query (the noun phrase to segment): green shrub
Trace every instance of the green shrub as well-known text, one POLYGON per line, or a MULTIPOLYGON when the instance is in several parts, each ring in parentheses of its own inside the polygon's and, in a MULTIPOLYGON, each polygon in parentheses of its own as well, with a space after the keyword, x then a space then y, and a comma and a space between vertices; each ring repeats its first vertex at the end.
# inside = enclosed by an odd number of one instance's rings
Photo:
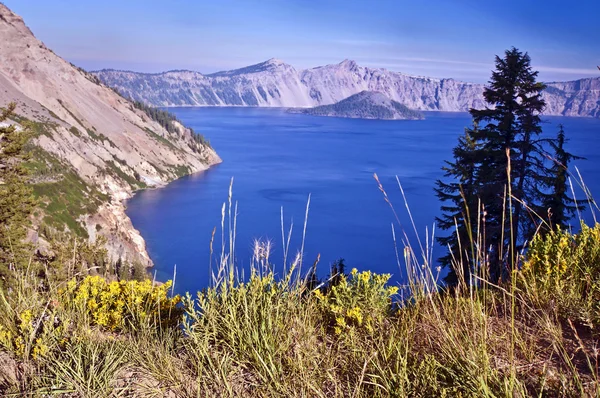
POLYGON ((577 234, 572 234, 567 231, 559 230, 550 232, 544 235, 538 234, 532 241, 523 264, 522 271, 524 287, 529 295, 541 302, 550 303, 555 303, 561 313, 579 314, 582 320, 598 324, 598 305, 600 298, 600 223, 593 228, 581 223, 581 231, 577 234))
POLYGON ((337 335, 352 331, 357 328, 363 329, 371 333, 375 330, 375 326, 392 310, 392 297, 398 292, 398 288, 387 286, 391 274, 377 274, 367 271, 359 273, 356 269, 352 269, 349 278, 345 275, 341 275, 340 281, 325 294, 317 290, 315 294, 322 305, 326 317, 337 335))

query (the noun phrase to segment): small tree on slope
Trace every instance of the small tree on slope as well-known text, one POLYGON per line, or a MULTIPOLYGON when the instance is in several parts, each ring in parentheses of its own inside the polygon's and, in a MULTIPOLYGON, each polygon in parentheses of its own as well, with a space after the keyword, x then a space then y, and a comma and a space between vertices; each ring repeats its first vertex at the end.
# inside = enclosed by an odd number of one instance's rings
MULTIPOLYGON (((33 211, 34 201, 31 188, 26 183, 27 170, 22 163, 27 157, 24 148, 30 134, 27 129, 18 129, 13 125, 0 126, 0 285, 5 284, 9 277, 11 269, 23 263, 27 254, 25 248, 28 246, 24 243, 29 217, 33 211)), ((15 108, 15 104, 10 104, 0 115, 0 123, 7 121, 15 108)))
POLYGON ((543 206, 546 210, 548 214, 548 220, 550 228, 555 229, 559 228, 564 229, 568 226, 568 222, 577 212, 583 210, 587 201, 577 201, 569 196, 568 179, 568 166, 572 160, 585 158, 576 156, 566 151, 565 146, 568 140, 565 136, 564 126, 561 123, 556 139, 550 141, 549 143, 554 153, 552 164, 548 178, 548 185, 552 186, 550 193, 544 195, 544 202, 543 206))

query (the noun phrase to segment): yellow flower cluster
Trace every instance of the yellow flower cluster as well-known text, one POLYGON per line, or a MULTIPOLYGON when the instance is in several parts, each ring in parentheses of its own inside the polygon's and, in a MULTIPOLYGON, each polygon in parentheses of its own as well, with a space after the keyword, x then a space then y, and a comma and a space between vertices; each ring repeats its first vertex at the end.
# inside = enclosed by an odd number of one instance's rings
POLYGON ((331 287, 326 295, 317 290, 314 295, 323 306, 327 317, 331 319, 335 334, 341 335, 347 332, 351 333, 356 329, 363 329, 370 333, 374 332, 376 326, 391 309, 391 299, 398 291, 398 287, 386 286, 391 276, 387 274, 378 274, 368 271, 360 272, 353 268, 349 276, 342 275, 337 285, 331 287))
MULTIPOLYGON (((19 315, 14 331, 12 331, 0 325, 0 346, 13 352, 18 356, 22 357, 26 355, 28 345, 26 342, 30 340, 34 334, 36 328, 34 324, 34 313, 30 310, 24 310, 19 315)), ((34 359, 46 355, 50 351, 43 338, 39 337, 31 344, 32 351, 29 351, 34 359)), ((38 328, 38 332, 43 328, 38 328)))
POLYGON ((171 280, 161 285, 155 285, 149 280, 141 281, 114 281, 110 282, 99 276, 88 276, 78 284, 73 280, 68 283, 64 296, 65 305, 75 307, 90 316, 92 323, 110 330, 118 330, 136 327, 149 324, 156 325, 160 324, 172 326, 179 324, 181 311, 177 306, 181 299, 179 295, 169 298, 168 293, 171 286, 171 280))
POLYGON ((14 333, 0 325, 0 345, 5 348, 13 351, 15 342, 14 339, 15 338, 14 333))
POLYGON ((528 274, 545 283, 569 283, 570 278, 584 276, 579 274, 587 268, 586 273, 597 271, 591 268, 600 267, 600 223, 591 228, 582 223, 581 231, 576 236, 566 231, 559 230, 543 235, 536 235, 529 248, 526 259, 523 264, 522 270, 528 274))
POLYGON ((31 329, 32 327, 33 313, 31 310, 26 310, 21 313, 19 317, 20 321, 20 328, 22 331, 26 331, 31 329))

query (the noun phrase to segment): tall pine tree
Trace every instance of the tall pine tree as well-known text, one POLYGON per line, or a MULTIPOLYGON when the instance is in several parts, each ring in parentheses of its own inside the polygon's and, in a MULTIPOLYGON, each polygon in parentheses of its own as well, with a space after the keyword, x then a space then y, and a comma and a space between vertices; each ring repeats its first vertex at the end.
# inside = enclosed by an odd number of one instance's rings
MULTIPOLYGON (((453 177, 455 181, 448 183, 438 182, 438 188, 446 186, 444 195, 437 194, 442 201, 452 201, 453 207, 442 206, 442 221, 456 218, 457 195, 461 192, 469 192, 471 196, 463 199, 467 201, 463 207, 472 209, 477 207, 478 202, 482 204, 483 226, 476 232, 472 225, 469 231, 455 233, 449 237, 439 238, 439 242, 451 246, 465 246, 455 237, 481 235, 479 241, 485 254, 485 260, 493 281, 503 278, 514 263, 517 251, 522 244, 531 237, 535 222, 528 209, 538 211, 543 205, 543 199, 539 193, 544 191, 543 185, 547 182, 547 168, 540 146, 543 141, 538 137, 542 133, 540 115, 546 104, 540 94, 546 86, 536 81, 538 73, 532 70, 530 57, 515 48, 506 51, 503 58, 496 56, 495 69, 489 82, 484 91, 484 97, 488 105, 484 110, 471 109, 474 126, 470 133, 474 148, 471 153, 462 157, 466 159, 476 157, 471 176, 467 179, 456 178, 466 170, 449 163, 450 170, 446 170, 446 177, 453 177)), ((442 229, 456 228, 448 222, 439 224, 442 229)), ((451 270, 447 279, 450 284, 455 278, 451 270)), ((447 266, 447 259, 442 258, 442 263, 447 266)), ((459 142, 458 150, 463 145, 459 142)))

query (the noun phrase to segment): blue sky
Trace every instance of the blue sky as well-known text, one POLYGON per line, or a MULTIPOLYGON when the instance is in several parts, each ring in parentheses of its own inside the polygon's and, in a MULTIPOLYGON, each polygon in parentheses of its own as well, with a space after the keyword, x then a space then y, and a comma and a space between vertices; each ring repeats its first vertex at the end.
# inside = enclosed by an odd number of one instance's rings
POLYGON ((88 70, 107 68, 128 69, 145 72, 155 72, 173 69, 191 69, 206 73, 246 66, 275 57, 300 68, 339 62, 347 58, 366 66, 381 67, 411 74, 438 77, 451 77, 467 81, 484 82, 489 78, 494 56, 513 46, 529 52, 542 81, 566 80, 600 75, 595 65, 600 64, 600 1, 581 0, 572 2, 549 0, 472 0, 372 0, 368 1, 336 0, 216 0, 212 1, 196 0, 4 0, 5 4, 23 17, 36 36, 59 55, 88 70))

